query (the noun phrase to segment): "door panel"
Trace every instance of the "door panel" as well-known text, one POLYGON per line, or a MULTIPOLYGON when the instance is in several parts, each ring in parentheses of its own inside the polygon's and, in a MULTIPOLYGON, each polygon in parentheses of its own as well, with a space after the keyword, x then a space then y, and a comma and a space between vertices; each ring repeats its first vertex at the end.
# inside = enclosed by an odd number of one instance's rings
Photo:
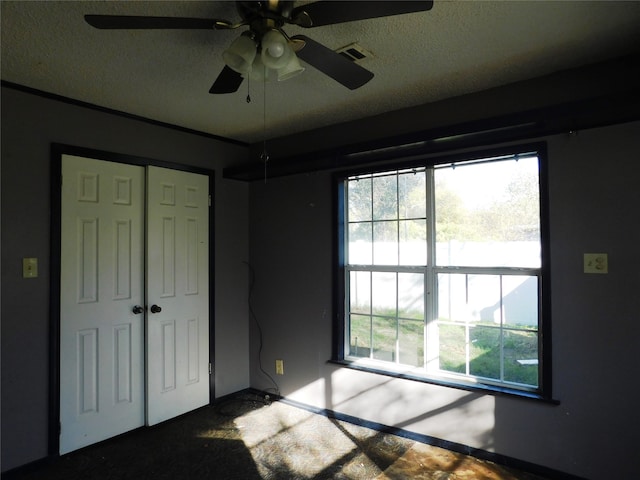
POLYGON ((208 176, 149 166, 147 180, 148 197, 147 208, 147 301, 150 308, 147 321, 147 424, 152 425, 209 403, 209 300, 208 295, 209 233, 208 176))
POLYGON ((62 157, 61 239, 60 356, 60 418, 61 422, 60 453, 65 453, 144 425, 144 388, 143 315, 132 313, 133 305, 143 305, 144 189, 144 168, 66 155, 62 157))
POLYGON ((208 176, 165 169, 118 164, 99 160, 62 155, 60 345, 60 454, 66 453, 141 426, 145 423, 152 425, 209 403, 209 250, 208 176), (159 306, 134 313, 134 306, 159 306), (143 270, 146 255, 149 268, 143 270))

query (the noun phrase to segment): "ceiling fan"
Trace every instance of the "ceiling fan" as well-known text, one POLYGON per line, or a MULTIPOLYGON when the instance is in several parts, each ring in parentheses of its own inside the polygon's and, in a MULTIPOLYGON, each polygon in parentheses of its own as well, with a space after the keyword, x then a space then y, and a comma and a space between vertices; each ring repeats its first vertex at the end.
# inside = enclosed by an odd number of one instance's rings
POLYGON ((237 1, 236 6, 242 21, 235 23, 220 19, 172 17, 107 15, 85 15, 85 22, 98 29, 196 29, 225 30, 249 27, 229 47, 223 54, 225 66, 208 92, 216 94, 237 92, 245 77, 264 80, 276 77, 280 80, 285 80, 303 71, 298 58, 350 89, 357 89, 373 78, 373 73, 330 49, 304 35, 288 36, 283 29, 285 23, 307 28, 430 10, 434 0, 418 1, 318 1, 295 7, 293 1, 268 0, 264 1, 237 1))

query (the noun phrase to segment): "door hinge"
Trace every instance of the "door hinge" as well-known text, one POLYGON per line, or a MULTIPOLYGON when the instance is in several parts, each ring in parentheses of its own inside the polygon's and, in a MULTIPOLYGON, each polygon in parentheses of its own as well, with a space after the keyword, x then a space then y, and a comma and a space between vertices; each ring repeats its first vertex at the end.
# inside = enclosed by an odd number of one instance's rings
POLYGON ((210 194, 208 196, 208 206, 211 207, 212 205, 212 198, 210 194))
POLYGON ((213 363, 209 363, 208 367, 208 371, 209 375, 212 375, 212 369, 213 371, 212 364, 213 363))

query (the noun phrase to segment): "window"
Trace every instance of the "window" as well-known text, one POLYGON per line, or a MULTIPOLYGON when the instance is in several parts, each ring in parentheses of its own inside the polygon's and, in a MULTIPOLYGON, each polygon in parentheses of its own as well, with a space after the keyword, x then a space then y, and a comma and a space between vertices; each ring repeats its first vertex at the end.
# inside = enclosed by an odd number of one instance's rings
POLYGON ((544 331, 542 327, 547 301, 542 294, 546 279, 543 275, 544 253, 542 232, 540 156, 536 150, 425 166, 362 173, 340 177, 340 278, 344 330, 340 338, 339 359, 355 366, 468 388, 478 388, 541 396, 546 378, 542 375, 544 331))

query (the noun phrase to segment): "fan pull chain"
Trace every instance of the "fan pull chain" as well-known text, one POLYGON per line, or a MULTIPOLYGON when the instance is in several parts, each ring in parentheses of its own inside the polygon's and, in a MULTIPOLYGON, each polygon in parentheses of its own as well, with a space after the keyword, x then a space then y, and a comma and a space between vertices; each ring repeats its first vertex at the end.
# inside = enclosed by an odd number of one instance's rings
POLYGON ((267 89, 266 84, 266 67, 264 67, 265 70, 263 78, 264 78, 263 85, 264 86, 263 91, 264 92, 263 97, 263 149, 262 153, 260 157, 264 164, 264 183, 267 184, 267 164, 269 157, 267 150, 266 129, 266 93, 267 89))
MULTIPOLYGON (((266 77, 265 79, 264 87, 263 106, 263 150, 260 156, 261 161, 264 163, 264 179, 265 185, 267 180, 267 164, 269 157, 266 147, 266 77)), ((248 76, 247 81, 247 93, 246 102, 250 104, 252 100, 250 94, 250 76, 248 76)), ((266 70, 265 72, 265 78, 266 76, 266 70)))

